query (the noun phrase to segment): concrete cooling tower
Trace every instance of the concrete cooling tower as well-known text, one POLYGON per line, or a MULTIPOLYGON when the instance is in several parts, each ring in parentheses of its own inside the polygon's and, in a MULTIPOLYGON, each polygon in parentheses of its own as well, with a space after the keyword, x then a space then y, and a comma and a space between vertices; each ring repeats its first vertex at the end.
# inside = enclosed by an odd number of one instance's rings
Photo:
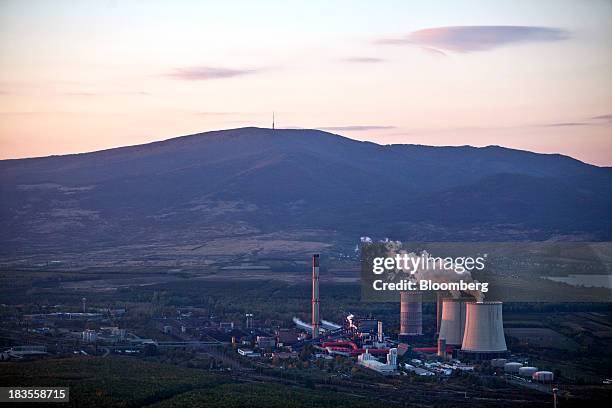
POLYGON ((503 357, 508 353, 503 330, 502 302, 489 302, 484 302, 466 303, 466 317, 464 333, 460 355, 466 358, 477 360, 489 359, 503 357))
POLYGON ((400 339, 404 339, 411 336, 419 336, 423 334, 422 327, 422 293, 419 291, 408 291, 406 292, 401 292, 400 297, 400 339))
POLYGON ((458 299, 452 299, 443 299, 442 304, 441 324, 440 325, 439 338, 445 339, 447 345, 458 346, 462 344, 464 334, 466 311, 466 304, 464 300, 458 299))

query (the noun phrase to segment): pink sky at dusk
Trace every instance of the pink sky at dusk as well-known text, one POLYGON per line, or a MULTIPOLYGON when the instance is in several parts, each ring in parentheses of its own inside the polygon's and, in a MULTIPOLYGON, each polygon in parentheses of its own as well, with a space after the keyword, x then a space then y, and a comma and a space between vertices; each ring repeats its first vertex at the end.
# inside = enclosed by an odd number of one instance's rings
POLYGON ((3 1, 0 7, 0 158, 17 158, 82 152, 143 143, 211 130, 249 126, 269 127, 275 110, 277 127, 319 128, 356 139, 382 143, 412 143, 432 145, 497 145, 547 153, 562 153, 596 165, 612 166, 612 3, 604 1, 432 2, 308 2, 294 7, 282 2, 135 2, 3 1))

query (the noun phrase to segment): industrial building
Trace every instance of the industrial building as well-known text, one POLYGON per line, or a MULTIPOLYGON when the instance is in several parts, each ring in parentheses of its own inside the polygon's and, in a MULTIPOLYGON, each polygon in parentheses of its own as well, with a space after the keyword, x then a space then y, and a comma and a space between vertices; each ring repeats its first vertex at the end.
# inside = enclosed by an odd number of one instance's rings
POLYGON ((416 367, 410 364, 407 363, 403 365, 407 372, 412 372, 419 376, 433 376, 436 374, 435 373, 426 369, 420 367, 416 367))
POLYGON ((258 348, 263 349, 274 348, 276 345, 276 339, 275 337, 267 336, 257 336, 256 341, 258 348))
POLYGON ((246 357, 255 358, 261 357, 261 354, 257 353, 252 350, 248 349, 238 348, 237 353, 238 351, 238 354, 246 357))
POLYGON ((387 375, 395 373, 397 369, 397 349, 393 348, 394 349, 390 349, 387 355, 387 363, 382 363, 375 357, 366 349, 366 352, 358 356, 358 364, 382 374, 387 375))
POLYGON ((88 342, 92 343, 97 341, 97 334, 95 330, 84 330, 82 333, 82 339, 84 342, 88 342))
MULTIPOLYGON (((414 347, 415 336, 423 336, 423 291, 400 291, 400 326, 399 335, 400 343, 385 338, 382 321, 373 317, 358 317, 351 314, 347 316, 343 327, 321 319, 319 287, 320 257, 316 253, 312 258, 312 284, 311 317, 309 324, 296 317, 293 320, 297 327, 309 335, 315 348, 330 355, 357 356, 362 365, 378 365, 372 361, 380 362, 373 355, 389 354, 389 363, 397 363, 397 347, 402 348, 403 355, 410 344, 413 352, 435 354, 444 359, 452 357, 464 360, 484 360, 497 359, 500 368, 507 362, 503 359, 508 353, 503 329, 502 302, 479 302, 461 293, 459 297, 449 298, 437 293, 437 341, 431 346, 414 347)), ((282 341, 279 335, 278 342, 284 344, 289 342, 282 341)), ((295 336, 291 336, 291 344, 296 341, 295 336)))

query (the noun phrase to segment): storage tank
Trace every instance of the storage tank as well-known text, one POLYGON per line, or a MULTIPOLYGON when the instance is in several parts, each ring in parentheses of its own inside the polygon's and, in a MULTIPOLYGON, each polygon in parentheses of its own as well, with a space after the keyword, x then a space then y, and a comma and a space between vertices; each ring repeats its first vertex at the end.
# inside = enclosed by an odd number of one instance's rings
POLYGON ((520 369, 521 367, 522 369, 522 364, 517 362, 509 362, 504 365, 504 371, 508 373, 518 373, 520 369))
POLYGON ((554 376, 553 372, 547 371, 537 371, 532 375, 532 379, 535 381, 539 382, 548 383, 552 382, 554 380, 554 376))
POLYGON ((440 357, 446 358, 446 347, 447 345, 445 340, 443 337, 439 337, 438 340, 438 344, 437 355, 440 357))
POLYGON ((491 360, 491 365, 492 367, 501 368, 507 363, 507 359, 503 358, 497 358, 491 360))
POLYGON ((525 377, 532 378, 533 374, 537 372, 538 370, 538 368, 537 367, 527 366, 525 367, 521 367, 518 372, 519 376, 525 377))
POLYGON ((418 336, 423 334, 422 329, 422 292, 418 291, 407 291, 405 292, 401 292, 400 297, 400 338, 403 338, 411 336, 418 336))
POLYGON ((443 299, 442 304, 442 314, 440 326, 439 337, 446 339, 446 345, 461 346, 463 339, 465 326, 466 306, 465 302, 459 299, 443 299))
POLYGON ((502 302, 475 302, 466 304, 466 314, 465 327, 461 350, 463 355, 473 358, 480 359, 496 357, 501 357, 507 353, 507 348, 503 329, 502 306, 502 302))

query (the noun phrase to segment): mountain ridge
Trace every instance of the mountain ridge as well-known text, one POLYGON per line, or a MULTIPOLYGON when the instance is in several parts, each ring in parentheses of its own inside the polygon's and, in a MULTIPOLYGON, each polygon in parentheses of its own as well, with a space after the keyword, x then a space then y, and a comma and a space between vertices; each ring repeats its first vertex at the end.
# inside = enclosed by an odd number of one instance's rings
POLYGON ((600 168, 612 168, 612 166, 599 166, 591 163, 585 162, 571 156, 560 153, 543 153, 497 145, 478 146, 468 145, 432 145, 403 143, 385 144, 381 144, 371 141, 363 141, 346 137, 342 135, 317 129, 311 129, 305 128, 301 129, 283 128, 275 129, 250 126, 246 127, 207 131, 173 137, 166 139, 144 143, 106 148, 92 151, 84 152, 17 158, 0 159, 0 163, 29 160, 47 159, 78 156, 99 154, 119 150, 144 148, 149 146, 179 141, 183 139, 195 138, 205 136, 209 137, 223 134, 223 133, 239 131, 269 131, 270 133, 279 132, 317 132, 343 139, 347 141, 361 143, 370 144, 385 147, 402 147, 432 149, 460 149, 477 150, 482 151, 499 149, 508 152, 515 152, 526 153, 539 156, 548 156, 569 159, 590 166, 600 168))

